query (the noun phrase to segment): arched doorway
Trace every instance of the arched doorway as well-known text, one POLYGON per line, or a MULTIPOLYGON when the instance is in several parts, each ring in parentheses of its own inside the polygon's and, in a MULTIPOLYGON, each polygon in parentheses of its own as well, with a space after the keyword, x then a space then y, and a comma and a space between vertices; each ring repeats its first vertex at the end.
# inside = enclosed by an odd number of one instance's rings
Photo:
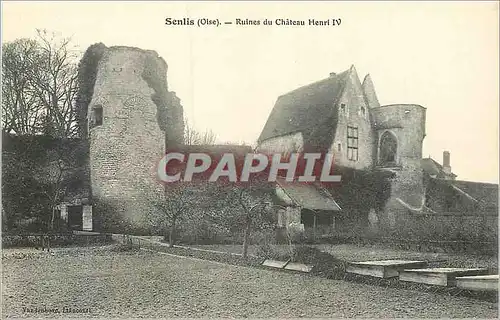
POLYGON ((397 140, 395 136, 390 131, 385 131, 382 135, 380 139, 379 150, 379 164, 382 166, 395 166, 397 163, 397 140))

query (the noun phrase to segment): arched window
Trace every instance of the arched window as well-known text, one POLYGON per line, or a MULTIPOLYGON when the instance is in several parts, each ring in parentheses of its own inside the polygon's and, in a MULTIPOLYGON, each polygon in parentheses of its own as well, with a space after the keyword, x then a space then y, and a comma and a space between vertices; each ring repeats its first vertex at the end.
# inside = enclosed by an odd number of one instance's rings
POLYGON ((364 117, 366 116, 366 112, 365 107, 362 106, 360 109, 361 113, 361 116, 364 117))
POLYGON ((389 166, 396 165, 397 145, 397 141, 395 136, 390 132, 387 131, 382 134, 380 141, 379 151, 380 149, 379 158, 379 164, 385 166, 389 166))

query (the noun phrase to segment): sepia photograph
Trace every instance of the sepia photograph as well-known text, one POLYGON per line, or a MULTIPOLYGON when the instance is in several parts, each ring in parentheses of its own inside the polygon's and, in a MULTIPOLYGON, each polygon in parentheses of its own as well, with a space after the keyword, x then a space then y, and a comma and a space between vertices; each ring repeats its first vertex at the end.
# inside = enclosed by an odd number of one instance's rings
POLYGON ((319 318, 328 319, 351 318, 467 318, 498 319, 499 116, 499 3, 495 1, 265 1, 24 1, 2 0, 1 108, 1 319, 104 319, 319 318))

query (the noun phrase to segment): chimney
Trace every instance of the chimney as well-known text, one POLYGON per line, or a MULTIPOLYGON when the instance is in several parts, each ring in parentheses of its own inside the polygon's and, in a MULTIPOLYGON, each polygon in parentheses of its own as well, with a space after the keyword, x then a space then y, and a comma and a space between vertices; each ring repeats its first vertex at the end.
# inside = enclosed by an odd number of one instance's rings
POLYGON ((451 174, 450 157, 450 152, 448 151, 444 151, 443 154, 443 169, 446 174, 451 174))
POLYGON ((330 74, 330 77, 332 77, 336 76, 336 73, 334 72, 330 72, 329 76, 330 74))

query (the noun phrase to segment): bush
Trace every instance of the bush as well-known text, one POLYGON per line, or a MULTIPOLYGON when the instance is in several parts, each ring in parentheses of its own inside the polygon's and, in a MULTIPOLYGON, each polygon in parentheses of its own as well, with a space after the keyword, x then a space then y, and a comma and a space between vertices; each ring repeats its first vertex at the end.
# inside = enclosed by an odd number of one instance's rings
POLYGON ((267 259, 271 259, 275 260, 286 261, 290 259, 289 255, 283 253, 275 249, 271 244, 267 243, 266 244, 262 244, 257 246, 256 255, 259 257, 267 259))
POLYGON ((293 261, 302 263, 315 266, 314 267, 311 273, 315 275, 323 276, 332 279, 344 279, 346 272, 346 261, 335 257, 328 253, 320 251, 318 248, 300 245, 294 248, 293 253, 293 261))
POLYGON ((281 260, 285 261, 290 259, 290 255, 277 250, 275 246, 278 242, 276 238, 276 230, 270 229, 261 230, 255 231, 251 234, 250 239, 251 244, 257 245, 257 250, 256 252, 257 256, 268 259, 281 260))
MULTIPOLYGON (((110 235, 76 235, 68 232, 66 233, 61 233, 45 234, 44 236, 50 238, 50 247, 59 247, 75 245, 97 245, 110 243, 112 240, 110 235)), ((17 247, 40 247, 42 243, 42 234, 4 234, 2 237, 2 245, 4 248, 17 247)))

